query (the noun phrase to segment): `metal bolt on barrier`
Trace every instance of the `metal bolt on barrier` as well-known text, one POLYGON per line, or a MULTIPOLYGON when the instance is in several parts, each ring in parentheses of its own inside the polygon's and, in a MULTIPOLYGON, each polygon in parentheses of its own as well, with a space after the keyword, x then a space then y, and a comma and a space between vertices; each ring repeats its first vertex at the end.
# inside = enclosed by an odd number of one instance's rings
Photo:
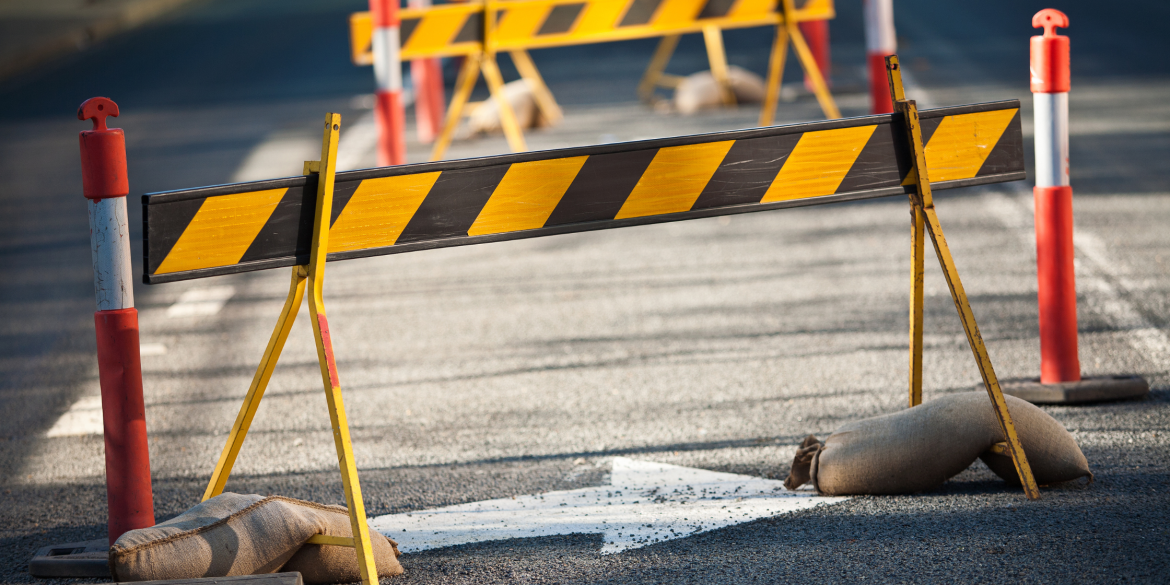
POLYGON ((124 135, 122 130, 107 128, 106 117, 119 115, 118 106, 108 98, 96 97, 83 102, 78 111, 78 120, 93 119, 93 129, 79 133, 84 195, 88 200, 97 309, 95 319, 103 414, 109 518, 109 540, 111 544, 125 531, 155 525, 141 374, 138 317, 134 302, 126 197, 129 193, 124 135))
POLYGON ((1030 43, 1030 86, 1033 94, 1035 154, 1036 158, 1034 196, 1038 286, 1038 303, 1041 361, 1040 380, 1014 381, 1005 384, 1004 391, 1033 402, 1046 403, 1075 403, 1138 397, 1148 393, 1148 383, 1137 376, 1111 376, 1082 379, 1078 350, 1077 311, 1074 253, 1073 194, 1069 176, 1068 101, 1070 86, 1070 37, 1057 34, 1056 29, 1069 27, 1069 19, 1063 12, 1049 8, 1036 13, 1032 20, 1033 27, 1044 29, 1043 35, 1032 36, 1030 43))

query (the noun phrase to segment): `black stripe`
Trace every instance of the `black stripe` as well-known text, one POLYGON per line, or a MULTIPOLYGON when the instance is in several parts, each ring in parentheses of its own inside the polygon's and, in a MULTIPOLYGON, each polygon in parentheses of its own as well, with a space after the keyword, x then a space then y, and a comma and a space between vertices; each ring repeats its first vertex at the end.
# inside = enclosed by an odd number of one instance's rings
POLYGON ((976 175, 976 177, 1024 171, 1024 148, 1020 115, 1018 110, 976 175))
POLYGON ((165 203, 151 209, 149 215, 144 208, 144 234, 146 234, 144 244, 145 266, 148 273, 154 273, 173 248, 206 199, 202 198, 165 203), (146 222, 145 217, 151 217, 154 221, 146 222))
POLYGON ((771 137, 741 140, 735 142, 691 209, 704 209, 759 202, 763 197, 802 135, 783 135, 771 137))
POLYGON ((921 115, 919 119, 920 125, 920 133, 924 149, 928 145, 933 134, 938 128, 944 118, 945 117, 929 118, 922 118, 921 115))
POLYGON ((601 220, 610 220, 615 217, 659 150, 648 149, 639 151, 590 156, 584 164, 544 225, 549 226, 601 220))
POLYGON ((330 226, 332 227, 356 191, 361 186, 361 181, 337 183, 335 180, 334 196, 331 208, 331 215, 330 226))
POLYGON ((660 4, 662 0, 632 0, 631 4, 620 22, 618 26, 622 27, 644 25, 649 23, 660 4))
POLYGON ((879 125, 875 130, 836 191, 840 193, 896 186, 900 185, 911 168, 911 160, 905 139, 905 129, 901 123, 879 125), (891 160, 897 160, 896 166, 889 165, 891 160))
POLYGON ((400 22, 400 46, 405 47, 408 43, 417 26, 421 20, 421 18, 411 18, 409 19, 402 19, 400 22))
POLYGON ((736 0, 707 0, 703 8, 698 15, 697 19, 707 19, 724 17, 729 13, 736 0))
POLYGON ((305 186, 289 188, 252 243, 240 259, 241 263, 295 256, 307 263, 310 255, 317 185, 316 175, 308 177, 305 186))
POLYGON ((397 241, 403 243, 444 238, 465 236, 510 166, 502 165, 442 172, 424 200, 407 225, 397 241))
POLYGON ((484 24, 482 11, 468 14, 459 32, 450 42, 450 44, 455 44, 467 42, 479 42, 482 40, 484 24))
POLYGON ((546 35, 561 34, 569 32, 573 27, 578 17, 586 3, 579 3, 577 4, 565 4, 555 6, 549 13, 537 32, 537 36, 546 35))

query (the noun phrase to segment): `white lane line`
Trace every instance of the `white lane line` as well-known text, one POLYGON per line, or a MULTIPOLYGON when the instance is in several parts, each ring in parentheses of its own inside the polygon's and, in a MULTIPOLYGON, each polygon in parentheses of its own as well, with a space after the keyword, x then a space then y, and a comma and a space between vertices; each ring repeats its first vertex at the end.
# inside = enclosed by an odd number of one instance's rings
MULTIPOLYGON (((1170 336, 1151 322, 1127 297, 1138 293, 1131 287, 1127 286, 1124 265, 1109 254, 1103 241, 1095 234, 1078 227, 1074 232, 1075 263, 1078 289, 1082 292, 1089 309, 1105 317, 1111 326, 1123 333, 1128 343, 1151 363, 1160 368, 1170 356, 1170 336)), ((994 191, 983 195, 986 206, 1001 223, 1015 232, 1030 249, 1035 249, 1034 212, 1030 194, 1023 185, 1013 185, 1011 194, 994 191)))
POLYGON ((91 395, 82 397, 65 412, 46 433, 48 438, 89 435, 103 435, 102 403, 100 395, 91 395))
POLYGON ((154 356, 165 355, 167 352, 167 347, 164 343, 150 342, 140 342, 140 356, 154 356))
POLYGON ((229 285, 191 289, 182 293, 178 301, 167 309, 166 316, 170 318, 201 316, 211 316, 217 314, 228 300, 235 294, 235 288, 229 285))
POLYGON ((397 541, 401 550, 406 553, 478 542, 570 534, 603 534, 602 554, 610 554, 693 535, 741 523, 845 501, 848 497, 820 497, 810 490, 788 491, 780 481, 617 457, 613 461, 611 485, 491 500, 407 513, 387 515, 371 519, 370 527, 397 541))

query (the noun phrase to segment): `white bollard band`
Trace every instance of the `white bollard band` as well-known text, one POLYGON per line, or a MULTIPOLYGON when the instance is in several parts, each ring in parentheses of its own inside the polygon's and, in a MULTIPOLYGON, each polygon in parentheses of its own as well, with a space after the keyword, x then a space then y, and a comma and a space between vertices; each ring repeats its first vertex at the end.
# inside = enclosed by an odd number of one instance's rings
POLYGON ((1068 110, 1068 93, 1033 93, 1036 166, 1035 186, 1040 187, 1070 186, 1069 175, 1068 110))
POLYGON ((134 308, 133 281, 126 197, 113 197, 102 199, 88 199, 91 239, 91 247, 97 305, 98 311, 134 308))
POLYGON ((372 39, 372 50, 374 57, 374 69, 377 91, 382 92, 397 92, 402 90, 402 74, 399 56, 400 48, 400 35, 398 26, 380 27, 375 29, 372 39))

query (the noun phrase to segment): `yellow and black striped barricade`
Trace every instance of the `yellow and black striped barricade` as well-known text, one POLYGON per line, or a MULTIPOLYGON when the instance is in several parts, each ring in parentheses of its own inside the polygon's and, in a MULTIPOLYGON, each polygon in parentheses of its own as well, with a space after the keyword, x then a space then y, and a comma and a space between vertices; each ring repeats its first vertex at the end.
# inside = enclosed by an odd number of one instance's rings
POLYGON ((921 285, 923 224, 931 236, 1007 441, 996 448, 1013 457, 1029 498, 1039 496, 932 204, 931 190, 1025 179, 1018 100, 916 112, 901 100, 900 113, 676 138, 333 173, 336 131, 326 138, 327 163, 306 163, 306 176, 144 195, 145 282, 157 283, 292 266, 289 296, 205 495, 209 498, 222 490, 282 349, 308 281, 314 331, 349 504, 361 543, 364 516, 321 291, 325 262, 438 248, 907 194, 919 220, 913 242, 915 272, 911 310, 911 406, 921 397, 921 285))
MULTIPOLYGON (((449 110, 444 130, 434 146, 431 160, 438 160, 446 149, 476 80, 481 71, 501 109, 501 123, 514 153, 527 149, 513 115, 500 94, 502 82, 494 54, 508 51, 521 74, 533 88, 538 107, 546 118, 556 121, 562 114, 526 50, 530 49, 658 37, 663 37, 638 90, 644 94, 661 81, 680 34, 703 32, 713 73, 727 89, 727 67, 720 30, 767 26, 778 27, 769 62, 768 87, 759 125, 770 125, 776 105, 788 43, 793 44, 827 118, 840 118, 838 109, 797 26, 799 22, 834 18, 833 0, 783 0, 486 0, 479 2, 441 5, 417 9, 404 9, 400 14, 401 56, 403 60, 442 56, 467 56, 449 110)), ((351 57, 356 64, 372 64, 372 23, 368 12, 351 15, 351 57)))

